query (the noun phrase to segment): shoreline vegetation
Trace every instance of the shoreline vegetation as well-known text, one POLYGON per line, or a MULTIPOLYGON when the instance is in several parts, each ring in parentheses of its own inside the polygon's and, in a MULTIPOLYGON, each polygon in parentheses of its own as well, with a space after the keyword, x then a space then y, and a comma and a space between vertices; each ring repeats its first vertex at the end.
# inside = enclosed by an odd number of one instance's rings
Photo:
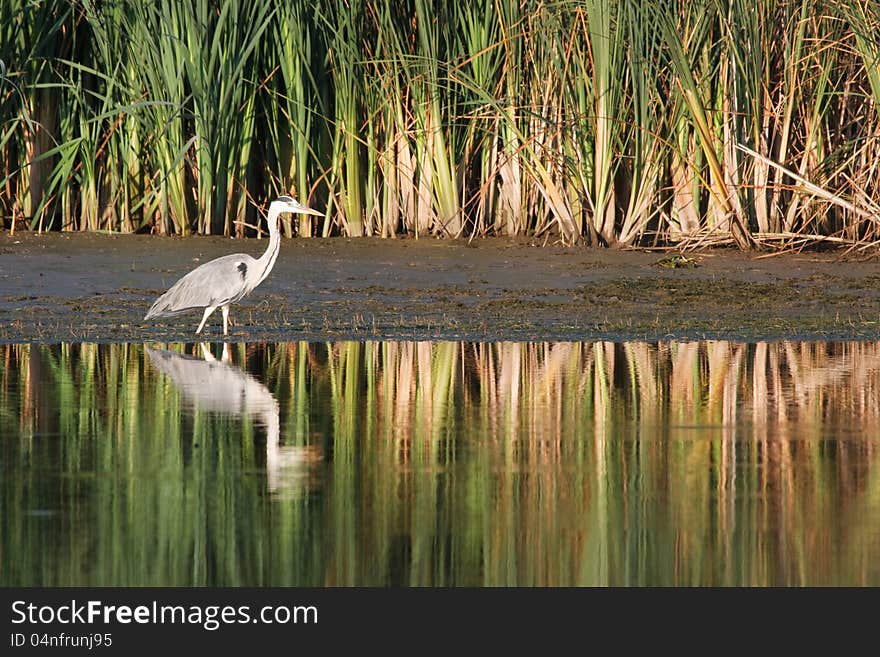
POLYGON ((732 245, 742 249, 787 249, 830 244, 873 255, 880 243, 880 5, 852 0, 750 0, 671 2, 656 0, 473 0, 467 3, 316 0, 109 0, 0 0, 0 229, 175 234, 254 235, 270 199, 287 192, 325 213, 283 225, 286 236, 527 236, 551 243, 680 248, 732 245))

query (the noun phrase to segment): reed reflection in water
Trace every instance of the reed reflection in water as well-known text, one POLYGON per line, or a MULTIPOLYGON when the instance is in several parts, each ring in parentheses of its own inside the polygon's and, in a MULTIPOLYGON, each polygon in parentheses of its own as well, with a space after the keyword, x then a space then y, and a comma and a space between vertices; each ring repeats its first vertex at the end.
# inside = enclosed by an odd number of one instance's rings
POLYGON ((342 342, 171 346, 161 350, 139 345, 0 345, 0 449, 2 481, 0 585, 761 585, 880 584, 880 345, 873 343, 508 343, 342 342))

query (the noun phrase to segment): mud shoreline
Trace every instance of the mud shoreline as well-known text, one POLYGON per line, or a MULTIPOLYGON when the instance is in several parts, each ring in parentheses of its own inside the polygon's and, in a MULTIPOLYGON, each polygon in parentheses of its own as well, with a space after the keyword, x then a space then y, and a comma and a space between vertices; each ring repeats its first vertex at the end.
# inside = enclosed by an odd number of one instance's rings
MULTIPOLYGON (((648 340, 709 338, 739 340, 880 340, 880 261, 849 261, 839 252, 808 252, 765 257, 728 249, 686 254, 695 266, 663 267, 664 253, 537 245, 525 239, 496 238, 473 241, 332 238, 283 240, 278 262, 267 280, 233 309, 229 341, 312 341, 382 339, 423 340, 648 340)), ((153 300, 191 268, 218 256, 241 251, 259 257, 266 245, 265 240, 235 240, 217 237, 164 238, 151 236, 20 232, 0 235, 0 343, 115 342, 194 342, 198 313, 155 322, 141 320, 153 300)), ((220 312, 209 320, 204 340, 223 340, 220 312)))

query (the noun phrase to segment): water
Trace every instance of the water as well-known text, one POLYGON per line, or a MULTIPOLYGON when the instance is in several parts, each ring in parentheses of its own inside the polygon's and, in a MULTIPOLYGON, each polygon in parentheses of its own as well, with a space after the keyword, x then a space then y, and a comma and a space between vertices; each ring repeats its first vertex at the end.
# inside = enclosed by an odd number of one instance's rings
POLYGON ((172 345, 152 348, 136 344, 0 345, 0 585, 541 585, 880 585, 880 343, 519 343, 341 342, 331 343, 172 345))

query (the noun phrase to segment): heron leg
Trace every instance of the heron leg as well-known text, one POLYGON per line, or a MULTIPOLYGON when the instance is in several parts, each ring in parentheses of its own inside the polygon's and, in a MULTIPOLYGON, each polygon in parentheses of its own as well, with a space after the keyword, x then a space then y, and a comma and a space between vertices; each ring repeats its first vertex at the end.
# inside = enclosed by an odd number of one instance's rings
POLYGON ((223 331, 224 335, 228 335, 228 328, 229 306, 225 305, 221 307, 223 317, 223 331))
POLYGON ((202 355, 205 361, 212 362, 217 361, 210 350, 208 343, 203 342, 199 344, 202 355))
POLYGON ((216 306, 209 306, 205 308, 203 317, 196 331, 196 334, 200 334, 209 316, 216 310, 216 306))

